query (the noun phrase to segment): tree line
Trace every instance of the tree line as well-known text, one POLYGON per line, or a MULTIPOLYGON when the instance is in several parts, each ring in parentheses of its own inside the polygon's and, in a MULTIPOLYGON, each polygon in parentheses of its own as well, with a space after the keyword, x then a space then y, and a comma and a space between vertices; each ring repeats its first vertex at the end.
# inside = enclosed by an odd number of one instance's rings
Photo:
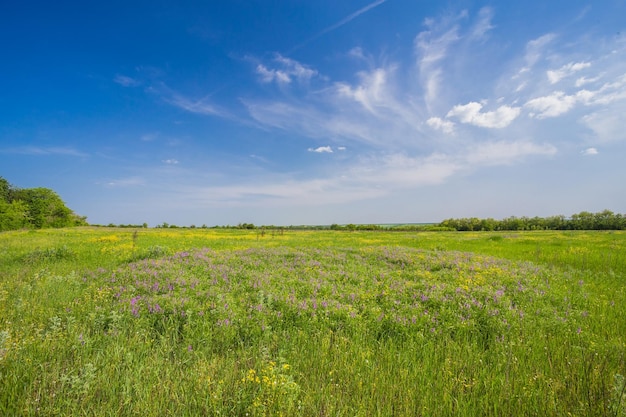
POLYGON ((496 220, 492 218, 481 219, 473 217, 469 218, 449 219, 445 220, 438 224, 441 228, 460 231, 507 231, 530 230, 626 230, 626 216, 609 210, 593 213, 585 211, 575 214, 568 218, 562 215, 546 217, 510 217, 500 220, 496 220))
POLYGON ((49 188, 35 188, 23 189, 13 186, 4 178, 0 176, 0 231, 13 230, 25 228, 37 229, 42 228, 54 228, 87 225, 86 217, 80 216, 67 207, 59 195, 49 188))

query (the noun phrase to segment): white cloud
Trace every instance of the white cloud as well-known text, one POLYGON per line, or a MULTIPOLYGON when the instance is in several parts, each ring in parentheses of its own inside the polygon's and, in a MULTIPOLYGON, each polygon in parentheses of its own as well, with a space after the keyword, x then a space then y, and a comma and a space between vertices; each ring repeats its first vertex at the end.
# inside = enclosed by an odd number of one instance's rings
POLYGON ((261 80, 266 83, 269 83, 273 81, 277 81, 279 83, 291 83, 291 78, 288 74, 281 70, 271 70, 264 66, 263 64, 259 64, 256 69, 257 73, 261 76, 261 80))
POLYGON ((581 153, 582 155, 589 156, 597 155, 599 153, 597 149, 593 147, 589 147, 591 148, 584 149, 581 153))
POLYGON ((618 78, 613 82, 604 84, 598 89, 593 91, 584 89, 578 91, 572 94, 567 94, 562 91, 556 91, 546 96, 538 97, 530 100, 526 102, 525 107, 539 114, 531 113, 531 116, 540 119, 559 116, 571 110, 575 105, 580 104, 591 106, 596 105, 608 105, 626 99, 626 75, 618 78))
POLYGON ((179 164, 179 161, 175 159, 165 159, 167 160, 163 160, 162 162, 169 165, 174 165, 179 164))
POLYGON ((505 105, 498 107, 495 111, 481 112, 483 105, 477 102, 471 102, 464 105, 456 105, 449 111, 446 117, 457 117, 462 123, 466 123, 481 127, 492 128, 503 128, 508 126, 514 119, 518 117, 521 111, 520 107, 512 107, 505 105))
POLYGON ((323 153, 333 153, 332 147, 328 146, 319 146, 321 147, 313 148, 308 148, 308 152, 323 153))
POLYGON ((591 66, 591 63, 587 62, 583 62, 575 63, 572 62, 567 64, 556 70, 547 70, 547 76, 551 84, 558 83, 562 79, 575 73, 591 66))
POLYGON ((278 64, 279 68, 272 69, 262 64, 257 64, 256 71, 261 77, 261 81, 267 83, 275 81, 280 84, 290 84, 294 79, 302 83, 306 83, 313 77, 319 74, 318 72, 290 58, 285 57, 277 53, 273 61, 278 64))
POLYGON ((454 133, 455 123, 448 120, 442 119, 438 117, 431 117, 426 121, 427 125, 436 130, 440 130, 446 134, 450 134, 454 133))
MULTIPOLYGON (((573 95, 567 95, 561 91, 557 91, 548 96, 540 97, 529 100, 524 106, 527 107, 534 111, 540 112, 536 116, 536 117, 540 119, 551 117, 555 117, 567 112, 576 104, 576 97, 573 95)), ((535 117, 534 113, 530 115, 535 117)))
POLYGON ((341 146, 337 147, 337 150, 340 151, 345 151, 346 149, 346 147, 344 146, 341 146))
POLYGON ((535 117, 541 119, 558 116, 567 112, 573 108, 578 103, 588 104, 593 102, 596 93, 586 90, 581 90, 576 93, 571 95, 568 95, 561 91, 557 91, 549 95, 532 99, 527 102, 524 106, 539 113, 537 114, 531 113, 531 117, 535 117))

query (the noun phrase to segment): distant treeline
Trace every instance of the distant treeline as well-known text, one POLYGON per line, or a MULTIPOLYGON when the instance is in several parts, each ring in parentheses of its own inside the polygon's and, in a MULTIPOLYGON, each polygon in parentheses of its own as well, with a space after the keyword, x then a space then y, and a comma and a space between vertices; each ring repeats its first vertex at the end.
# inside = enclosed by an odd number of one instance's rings
POLYGON ((67 207, 60 197, 52 190, 44 188, 21 189, 12 185, 4 178, 0 176, 0 231, 13 230, 25 228, 51 228, 87 225, 86 218, 77 215, 67 207))
MULTIPOLYGON (((324 230, 347 231, 413 231, 417 232, 426 231, 512 231, 535 230, 626 230, 626 215, 616 214, 608 210, 595 213, 583 211, 568 218, 562 215, 546 217, 510 217, 499 220, 491 218, 482 219, 474 217, 470 218, 448 219, 439 223, 425 224, 348 224, 279 226, 271 225, 256 225, 252 223, 240 223, 236 225, 214 226, 201 225, 181 226, 165 223, 155 226, 155 228, 169 228, 234 229, 253 230, 262 235, 266 233, 280 233, 291 230, 324 230)), ((140 225, 126 224, 115 225, 109 223, 106 227, 138 228, 147 228, 148 224, 144 223, 140 225)))
POLYGON ((562 215, 546 217, 509 217, 501 220, 497 220, 490 218, 485 219, 471 218, 447 219, 438 224, 439 227, 452 230, 463 231, 506 231, 529 230, 626 230, 626 215, 618 214, 605 210, 597 213, 593 213, 585 211, 575 214, 568 218, 562 215))

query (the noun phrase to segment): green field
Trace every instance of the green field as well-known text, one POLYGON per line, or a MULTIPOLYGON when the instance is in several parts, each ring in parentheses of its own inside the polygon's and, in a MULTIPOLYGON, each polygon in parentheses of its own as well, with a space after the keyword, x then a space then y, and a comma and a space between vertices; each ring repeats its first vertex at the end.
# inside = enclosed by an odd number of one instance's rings
POLYGON ((97 416, 520 416, 626 416, 626 232, 420 232, 264 231, 255 230, 71 228, 6 232, 0 234, 0 416, 92 415, 97 416))

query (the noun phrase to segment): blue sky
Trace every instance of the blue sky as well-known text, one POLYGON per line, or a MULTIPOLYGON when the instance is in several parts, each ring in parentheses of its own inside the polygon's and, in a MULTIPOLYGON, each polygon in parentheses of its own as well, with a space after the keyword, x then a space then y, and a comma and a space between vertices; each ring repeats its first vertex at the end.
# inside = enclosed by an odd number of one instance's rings
POLYGON ((48 187, 58 192, 70 208, 95 224, 134 223, 191 225, 372 223, 437 222, 450 217, 546 216, 607 209, 626 213, 626 1, 418 1, 414 0, 284 1, 174 1, 40 2, 7 0, 0 7, 0 175, 19 188, 48 187))

